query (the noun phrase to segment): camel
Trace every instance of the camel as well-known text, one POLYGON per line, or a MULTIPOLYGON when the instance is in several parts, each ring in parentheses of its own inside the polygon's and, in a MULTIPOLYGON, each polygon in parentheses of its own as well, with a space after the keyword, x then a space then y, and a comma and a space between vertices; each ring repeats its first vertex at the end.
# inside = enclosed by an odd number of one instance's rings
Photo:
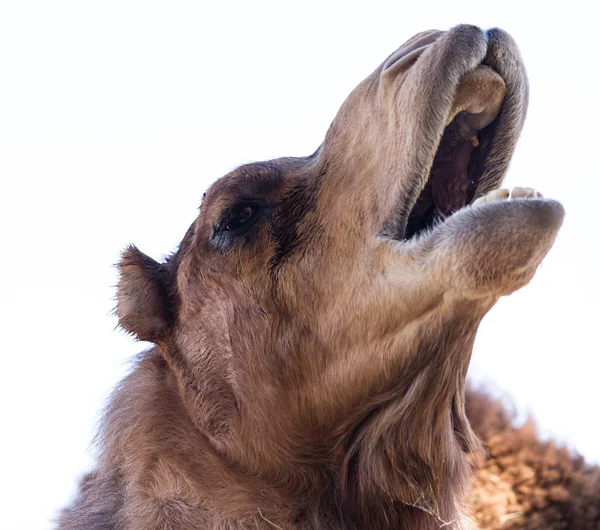
POLYGON ((499 298, 527 285, 552 245, 565 215, 561 204, 529 188, 499 189, 525 118, 528 98, 527 78, 516 44, 506 32, 461 25, 447 31, 429 31, 416 35, 395 51, 346 98, 318 149, 312 155, 243 165, 216 181, 204 195, 199 212, 175 253, 160 263, 130 245, 120 258, 116 313, 121 327, 139 339, 153 343, 111 396, 98 437, 99 456, 95 470, 84 478, 76 501, 60 515, 59 529, 298 529, 477 529, 469 502, 473 472, 482 449, 465 411, 466 373, 478 324, 499 298))

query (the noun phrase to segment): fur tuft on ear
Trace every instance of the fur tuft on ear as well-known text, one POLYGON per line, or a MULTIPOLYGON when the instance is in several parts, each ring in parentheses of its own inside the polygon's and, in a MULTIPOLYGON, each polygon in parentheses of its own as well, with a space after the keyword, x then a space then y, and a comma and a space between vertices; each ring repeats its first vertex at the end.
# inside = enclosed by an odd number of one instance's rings
POLYGON ((117 290, 117 306, 116 311, 120 326, 125 330, 135 335, 141 340, 155 342, 161 338, 167 330, 171 321, 171 316, 168 292, 166 282, 165 265, 157 262, 132 245, 123 252, 118 268, 120 277, 117 290))

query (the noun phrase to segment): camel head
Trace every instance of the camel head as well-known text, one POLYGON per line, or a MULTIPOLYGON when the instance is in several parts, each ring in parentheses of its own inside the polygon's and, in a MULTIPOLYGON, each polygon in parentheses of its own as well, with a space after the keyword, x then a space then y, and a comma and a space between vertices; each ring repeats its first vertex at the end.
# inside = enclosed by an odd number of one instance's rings
MULTIPOLYGON (((157 345, 191 420, 217 456, 240 476, 260 480, 280 508, 299 498, 352 528, 384 528, 387 521, 401 521, 399 528, 432 528, 453 522, 462 529, 462 500, 469 484, 469 457, 479 447, 463 411, 465 377, 478 324, 498 299, 527 284, 552 245, 564 217, 561 205, 522 188, 509 197, 499 189, 525 118, 528 95, 526 74, 515 42, 502 30, 483 31, 471 25, 418 34, 394 52, 346 98, 316 153, 302 158, 284 158, 241 166, 215 182, 205 194, 198 215, 174 255, 160 264, 131 246, 121 257, 117 312, 122 328, 157 345)), ((314 516, 294 504, 297 520, 314 516)))

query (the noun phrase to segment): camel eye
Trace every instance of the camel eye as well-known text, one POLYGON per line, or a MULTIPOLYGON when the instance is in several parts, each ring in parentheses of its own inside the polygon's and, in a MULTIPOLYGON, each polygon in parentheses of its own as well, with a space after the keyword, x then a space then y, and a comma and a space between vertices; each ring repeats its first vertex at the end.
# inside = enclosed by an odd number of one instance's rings
POLYGON ((265 206, 262 202, 254 201, 242 203, 227 211, 222 220, 219 226, 215 231, 215 235, 219 235, 227 237, 232 237, 241 236, 261 218, 266 210, 265 206))
POLYGON ((238 229, 246 223, 251 220, 254 214, 252 207, 246 206, 241 209, 235 213, 231 215, 230 219, 226 222, 223 228, 224 231, 228 231, 230 232, 238 229))

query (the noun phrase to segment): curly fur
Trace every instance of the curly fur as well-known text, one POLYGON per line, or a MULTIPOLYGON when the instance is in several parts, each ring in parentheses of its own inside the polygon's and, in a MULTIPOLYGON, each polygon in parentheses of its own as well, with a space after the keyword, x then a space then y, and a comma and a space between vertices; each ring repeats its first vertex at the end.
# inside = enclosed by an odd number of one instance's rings
POLYGON ((587 464, 581 456, 551 440, 541 439, 532 420, 519 427, 515 426, 513 414, 499 401, 492 398, 482 390, 469 389, 467 393, 467 411, 474 430, 482 438, 487 453, 477 473, 470 499, 473 514, 483 530, 600 530, 600 467, 587 464))

